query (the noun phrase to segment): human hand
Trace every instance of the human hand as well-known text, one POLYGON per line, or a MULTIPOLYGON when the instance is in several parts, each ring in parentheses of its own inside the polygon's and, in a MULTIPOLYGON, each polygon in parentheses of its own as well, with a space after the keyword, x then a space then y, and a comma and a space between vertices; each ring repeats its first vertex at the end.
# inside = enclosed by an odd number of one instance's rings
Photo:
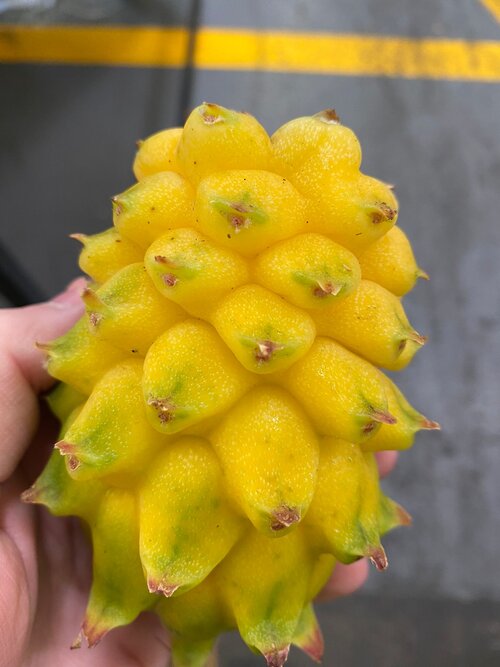
POLYGON ((69 329, 82 313, 81 291, 85 283, 80 279, 72 283, 64 293, 44 304, 0 311, 0 451, 0 667, 136 667, 141 664, 150 667, 165 667, 167 650, 165 636, 159 621, 153 614, 144 614, 131 626, 113 631, 103 642, 98 651, 69 651, 83 618, 91 579, 91 555, 88 543, 76 519, 54 517, 43 507, 20 502, 20 493, 29 487, 40 472, 57 437, 57 423, 37 397, 53 383, 43 367, 43 355, 35 347, 35 342, 52 340, 69 329))
MULTIPOLYGON (((35 347, 35 342, 54 339, 68 329, 82 313, 80 294, 85 282, 80 279, 71 284, 65 292, 49 302, 24 308, 0 310, 0 401, 1 409, 0 432, 1 453, 0 462, 0 667, 86 667, 133 666, 164 667, 168 651, 166 639, 159 620, 153 614, 145 613, 129 626, 115 630, 105 637, 97 651, 69 651, 84 615, 91 578, 91 558, 89 546, 76 519, 53 517, 43 508, 20 502, 20 493, 30 486, 41 470, 57 437, 57 423, 37 397, 51 386, 52 381, 43 367, 43 356, 35 347)), ((319 598, 325 600, 351 593, 362 585, 367 575, 366 559, 347 566, 339 564, 319 598)), ((394 466, 396 455, 392 451, 377 455, 381 474, 385 474, 394 466)))

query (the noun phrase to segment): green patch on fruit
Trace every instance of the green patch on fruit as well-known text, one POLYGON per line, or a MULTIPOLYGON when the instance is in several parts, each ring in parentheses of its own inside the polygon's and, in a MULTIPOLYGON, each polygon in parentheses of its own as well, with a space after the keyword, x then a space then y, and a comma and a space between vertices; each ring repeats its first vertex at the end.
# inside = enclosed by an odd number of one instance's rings
POLYGON ((252 202, 251 193, 245 192, 234 201, 227 200, 221 197, 217 197, 210 200, 210 203, 213 207, 229 224, 232 230, 237 234, 255 224, 262 225, 268 221, 268 216, 260 206, 252 202))

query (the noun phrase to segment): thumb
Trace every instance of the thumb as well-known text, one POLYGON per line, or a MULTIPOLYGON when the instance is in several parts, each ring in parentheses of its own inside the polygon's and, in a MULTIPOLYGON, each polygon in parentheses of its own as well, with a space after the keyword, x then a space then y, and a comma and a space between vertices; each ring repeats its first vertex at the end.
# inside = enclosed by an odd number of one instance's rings
POLYGON ((82 313, 83 307, 80 297, 80 292, 85 283, 84 279, 79 279, 70 284, 66 291, 50 301, 32 306, 15 309, 0 310, 0 482, 8 478, 17 465, 37 428, 38 420, 38 392, 48 389, 52 381, 44 367, 44 354, 34 346, 37 341, 44 342, 56 338, 72 326, 82 313))
POLYGON ((79 278, 70 283, 66 290, 47 302, 20 308, 6 309, 0 311, 0 350, 13 361, 34 391, 38 393, 48 388, 52 382, 44 368, 44 354, 36 348, 36 342, 46 342, 54 339, 66 332, 83 313, 83 305, 80 295, 86 283, 85 278, 79 278))

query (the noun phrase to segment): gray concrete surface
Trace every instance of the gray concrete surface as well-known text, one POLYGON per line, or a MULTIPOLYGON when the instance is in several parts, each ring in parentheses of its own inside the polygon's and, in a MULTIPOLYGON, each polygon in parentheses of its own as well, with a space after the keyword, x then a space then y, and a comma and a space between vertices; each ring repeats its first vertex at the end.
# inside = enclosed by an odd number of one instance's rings
POLYGON ((323 31, 385 35, 391 34, 412 37, 446 36, 470 39, 498 39, 498 28, 491 16, 478 0, 381 0, 363 0, 356 2, 349 0, 253 0, 249 2, 230 0, 212 0, 203 2, 202 13, 202 25, 241 26, 259 28, 323 31))
MULTIPOLYGON (((430 600, 408 597, 369 596, 365 594, 334 602, 319 608, 319 618, 323 631, 325 643, 324 667, 497 667, 500 662, 500 604, 489 602, 459 602, 440 599, 430 600)), ((233 634, 223 638, 219 649, 220 667, 263 667, 261 657, 251 655, 237 635, 233 634)), ((293 646, 286 667, 312 667, 313 662, 293 646)))
MULTIPOLYGON (((251 111, 272 131, 288 118, 333 106, 360 137, 364 150, 364 171, 395 183, 401 206, 400 223, 412 240, 421 265, 431 274, 431 282, 419 285, 406 301, 411 320, 431 341, 397 382, 419 409, 442 422, 442 434, 423 434, 386 483, 386 489, 414 515, 415 526, 386 538, 391 565, 387 573, 372 576, 363 594, 322 608, 321 615, 329 646, 325 664, 343 667, 442 666, 485 667, 500 664, 500 546, 498 508, 500 504, 500 438, 498 429, 500 403, 500 227, 498 223, 500 172, 500 91, 498 85, 441 81, 197 71, 191 87, 191 105, 207 99, 251 111)), ((111 224, 109 197, 129 184, 134 140, 176 121, 183 72, 166 70, 0 65, 0 225, 2 242, 21 260, 48 295, 74 276, 77 247, 65 237, 72 231, 92 232, 111 224)), ((201 24, 426 36, 432 35, 498 40, 499 28, 479 2, 444 0, 411 1, 281 0, 245 2, 206 0, 202 4, 201 24)), ((150 1, 143 16, 135 3, 124 3, 112 20, 165 23, 165 6, 150 1)), ((232 638, 225 643, 223 667, 260 665, 232 638)), ((189 3, 172 3, 177 24, 187 20, 189 3)), ((307 664, 294 654, 290 665, 307 664)))

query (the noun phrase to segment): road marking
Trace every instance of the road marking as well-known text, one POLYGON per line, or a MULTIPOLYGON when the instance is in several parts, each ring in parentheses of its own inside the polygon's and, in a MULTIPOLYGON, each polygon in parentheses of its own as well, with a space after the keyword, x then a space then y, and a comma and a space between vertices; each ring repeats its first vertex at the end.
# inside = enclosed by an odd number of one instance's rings
POLYGON ((500 0, 480 0, 482 5, 483 4, 500 24, 500 0))
POLYGON ((199 68, 214 69, 241 69, 283 72, 298 72, 360 76, 381 76, 412 78, 455 79, 485 81, 500 81, 500 42, 469 42, 462 40, 438 39, 415 39, 387 36, 346 35, 322 33, 257 32, 241 30, 202 29, 198 36, 194 62, 199 68))
POLYGON ((76 26, 40 26, 0 25, 0 62, 87 65, 134 66, 155 67, 181 67, 185 66, 188 38, 188 32, 181 28, 134 27, 124 26, 94 26, 90 27, 76 26))
MULTIPOLYGON (((238 29, 202 28, 197 34, 194 56, 195 67, 211 70, 256 71, 356 76, 376 76, 494 82, 500 82, 500 42, 434 38, 414 39, 392 36, 273 31, 257 31, 238 29)), ((0 29, 0 62, 146 67, 183 67, 186 62, 188 31, 183 28, 104 26, 37 26, 3 25, 0 29)))

